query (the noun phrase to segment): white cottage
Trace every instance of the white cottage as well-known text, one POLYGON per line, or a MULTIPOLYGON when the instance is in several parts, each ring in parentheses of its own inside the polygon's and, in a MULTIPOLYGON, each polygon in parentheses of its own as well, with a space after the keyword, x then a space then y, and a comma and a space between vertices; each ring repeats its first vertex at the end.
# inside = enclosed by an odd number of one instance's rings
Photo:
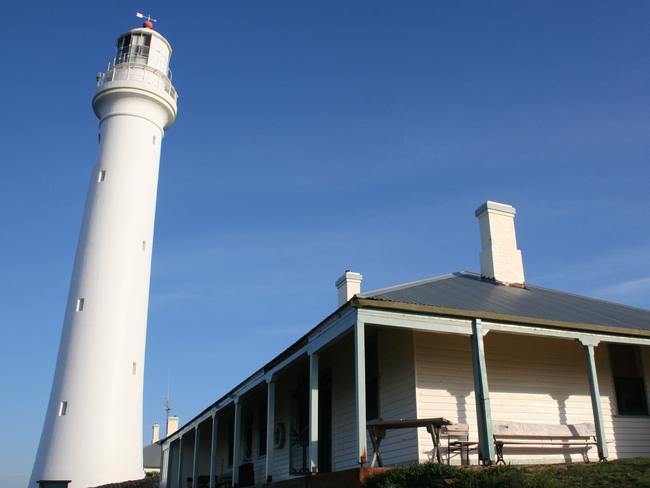
MULTIPOLYGON (((307 486, 333 486, 336 477, 351 486, 365 476, 373 458, 373 443, 368 428, 391 420, 397 426, 438 422, 464 425, 469 456, 451 456, 451 462, 494 463, 499 456, 509 463, 567 462, 650 455, 650 421, 647 396, 650 359, 650 311, 543 288, 525 282, 521 252, 517 249, 513 207, 488 201, 476 211, 481 231, 481 274, 460 272, 361 294, 361 275, 347 271, 337 282, 340 307, 295 343, 162 442, 162 487, 169 488, 232 486, 307 486)), ((387 429, 380 448, 385 467, 434 460, 434 437, 424 428, 387 429)), ((444 429, 440 439, 443 463, 448 455, 444 429)))

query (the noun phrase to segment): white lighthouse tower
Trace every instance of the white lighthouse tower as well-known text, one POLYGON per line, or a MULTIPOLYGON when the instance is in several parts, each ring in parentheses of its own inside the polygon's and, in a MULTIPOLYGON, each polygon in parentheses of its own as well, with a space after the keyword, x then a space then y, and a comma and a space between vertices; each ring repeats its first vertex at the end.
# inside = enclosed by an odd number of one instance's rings
POLYGON ((96 164, 92 170, 86 204, 70 286, 55 374, 45 421, 29 487, 66 486, 60 481, 70 481, 71 488, 84 488, 143 477, 142 446, 142 412, 145 342, 156 197, 161 145, 165 130, 173 124, 177 109, 177 94, 171 82, 169 61, 172 49, 168 41, 153 29, 153 23, 148 19, 142 28, 135 28, 118 37, 116 59, 97 79, 97 88, 92 104, 99 121, 99 150, 96 164))

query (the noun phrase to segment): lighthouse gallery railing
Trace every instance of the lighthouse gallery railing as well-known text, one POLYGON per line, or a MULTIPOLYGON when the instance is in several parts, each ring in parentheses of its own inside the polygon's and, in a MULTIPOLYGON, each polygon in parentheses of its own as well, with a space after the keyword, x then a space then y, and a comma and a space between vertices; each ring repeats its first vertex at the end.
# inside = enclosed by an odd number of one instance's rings
POLYGON ((168 76, 156 69, 147 65, 138 63, 119 63, 109 67, 105 73, 100 73, 97 77, 97 87, 99 88, 108 82, 117 81, 140 81, 154 86, 161 89, 167 93, 175 100, 177 99, 177 94, 170 80, 171 76, 171 71, 168 76))

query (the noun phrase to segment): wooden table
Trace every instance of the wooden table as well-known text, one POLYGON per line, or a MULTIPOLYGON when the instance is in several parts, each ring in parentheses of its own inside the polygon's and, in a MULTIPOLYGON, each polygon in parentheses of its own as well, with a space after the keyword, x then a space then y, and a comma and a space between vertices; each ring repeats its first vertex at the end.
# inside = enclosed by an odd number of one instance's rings
POLYGON ((444 418, 423 418, 421 419, 378 420, 367 422, 367 427, 373 447, 373 455, 371 463, 371 467, 375 467, 375 461, 379 467, 383 467, 383 462, 381 457, 380 446, 382 441, 385 437, 387 430, 413 428, 425 427, 431 436, 433 444, 433 449, 432 458, 439 463, 443 462, 440 447, 440 428, 444 425, 451 425, 450 421, 444 418))

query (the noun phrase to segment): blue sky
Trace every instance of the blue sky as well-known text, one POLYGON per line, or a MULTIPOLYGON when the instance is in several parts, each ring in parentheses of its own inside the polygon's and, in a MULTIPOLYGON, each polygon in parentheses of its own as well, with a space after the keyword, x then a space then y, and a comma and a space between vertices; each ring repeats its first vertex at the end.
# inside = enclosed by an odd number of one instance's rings
POLYGON ((158 28, 173 44, 172 70, 180 96, 178 120, 164 139, 155 235, 145 381, 145 430, 161 418, 169 378, 174 412, 185 422, 296 339, 336 307, 334 281, 347 267, 363 273, 365 290, 459 270, 477 270, 480 242, 473 210, 486 199, 504 201, 518 208, 517 226, 528 282, 650 308, 650 223, 648 184, 650 177, 650 5, 646 2, 570 2, 294 1, 242 0, 208 2, 4 2, 0 8, 0 38, 3 48, 0 125, 0 218, 2 222, 0 300, 0 372, 4 442, 0 443, 0 487, 25 487, 35 454, 51 384, 68 285, 88 180, 97 150, 97 121, 90 106, 95 76, 112 56, 116 35, 136 25, 135 10, 149 11, 160 20, 158 28))

